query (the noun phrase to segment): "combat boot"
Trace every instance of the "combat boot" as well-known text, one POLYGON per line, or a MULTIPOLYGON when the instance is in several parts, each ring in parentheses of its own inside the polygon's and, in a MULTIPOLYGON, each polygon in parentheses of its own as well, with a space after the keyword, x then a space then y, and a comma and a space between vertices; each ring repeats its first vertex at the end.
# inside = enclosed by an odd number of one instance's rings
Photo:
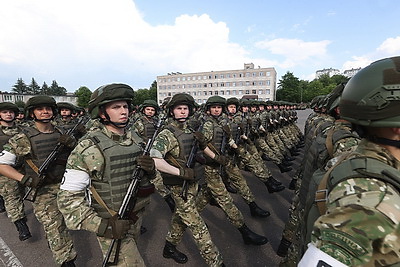
POLYGON ((26 223, 26 218, 22 218, 14 222, 19 233, 19 237, 20 241, 23 241, 32 237, 31 233, 30 233, 28 225, 26 223))
POLYGON ((282 164, 279 164, 277 165, 281 173, 287 172, 292 170, 292 168, 288 166, 286 166, 281 163, 282 164))
POLYGON ((5 206, 4 200, 2 196, 0 194, 0 213, 2 213, 6 211, 5 206))
POLYGON ((290 183, 288 187, 288 189, 293 190, 295 190, 296 186, 297 180, 296 178, 293 178, 290 183))
POLYGON ((287 255, 289 247, 293 243, 283 237, 282 238, 276 253, 277 253, 277 255, 281 257, 285 257, 287 255))
POLYGON ((274 182, 272 179, 269 179, 265 182, 264 182, 266 186, 269 193, 279 192, 285 189, 285 188, 286 187, 281 184, 279 185, 275 183, 274 182))
POLYGON ((256 217, 265 218, 271 215, 269 211, 266 211, 260 208, 255 202, 251 202, 250 204, 249 202, 250 213, 251 211, 251 216, 256 217))
POLYGON ((175 208, 175 204, 174 200, 170 194, 168 194, 168 195, 164 197, 165 202, 166 202, 169 207, 172 213, 173 211, 174 213, 175 208))
POLYGON ((226 183, 225 186, 228 192, 235 194, 237 193, 237 189, 229 183, 226 183))
POLYGON ((263 245, 267 243, 268 243, 268 239, 265 237, 257 234, 253 232, 244 224, 242 227, 238 228, 238 229, 242 235, 243 240, 245 244, 259 245, 263 245))
POLYGON ((62 263, 61 267, 73 267, 77 266, 75 264, 75 258, 73 259, 62 263))
POLYGON ((175 245, 174 245, 168 241, 166 241, 163 251, 163 257, 166 258, 171 258, 176 261, 174 262, 180 263, 182 264, 187 262, 188 260, 187 256, 183 253, 177 250, 175 245))
POLYGON ((275 177, 271 176, 267 179, 270 180, 271 180, 272 183, 276 185, 282 185, 282 183, 274 178, 275 177))

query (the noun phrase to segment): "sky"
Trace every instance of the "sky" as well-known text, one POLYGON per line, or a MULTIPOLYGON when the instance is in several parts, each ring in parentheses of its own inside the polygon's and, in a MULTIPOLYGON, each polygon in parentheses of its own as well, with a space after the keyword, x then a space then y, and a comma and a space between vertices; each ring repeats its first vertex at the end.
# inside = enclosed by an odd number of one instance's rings
POLYGON ((80 86, 86 86, 92 91, 105 84, 119 82, 128 84, 135 89, 148 88, 157 77, 172 72, 186 73, 242 69, 245 63, 252 63, 263 68, 272 67, 276 68, 278 80, 288 72, 303 80, 313 80, 317 70, 328 68, 343 70, 366 66, 375 60, 400 54, 400 4, 395 0, 338 0, 334 1, 288 0, 277 1, 265 0, 168 0, 0 0, 0 91, 9 91, 20 77, 29 86, 33 77, 40 86, 45 82, 50 86, 54 79, 69 92, 75 92, 80 86))

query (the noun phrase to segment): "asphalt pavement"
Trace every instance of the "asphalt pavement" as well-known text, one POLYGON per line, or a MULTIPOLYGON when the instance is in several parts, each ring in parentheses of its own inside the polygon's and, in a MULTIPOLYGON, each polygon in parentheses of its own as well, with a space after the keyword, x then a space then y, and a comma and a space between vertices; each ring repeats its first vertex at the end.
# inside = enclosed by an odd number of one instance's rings
MULTIPOLYGON (((266 235, 270 242, 262 246, 245 245, 239 232, 235 227, 231 225, 222 211, 216 207, 208 205, 202 214, 208 226, 213 240, 221 252, 226 266, 250 266, 254 267, 263 266, 278 266, 281 258, 277 256, 275 252, 280 242, 282 231, 288 216, 288 208, 294 192, 287 189, 277 193, 269 194, 264 184, 249 172, 242 171, 247 181, 249 186, 256 198, 256 204, 272 213, 270 217, 262 219, 252 217, 248 206, 241 197, 236 194, 232 194, 234 201, 243 214, 248 227, 258 234, 266 235)), ((182 241, 177 248, 190 258, 186 264, 177 264, 173 260, 163 258, 162 253, 166 235, 170 224, 171 213, 166 203, 158 194, 153 194, 151 204, 144 219, 143 226, 147 227, 147 232, 143 233, 138 240, 138 247, 147 266, 206 266, 198 251, 190 232, 186 232, 182 241)), ((26 208, 28 223, 33 237, 23 242, 19 241, 15 225, 7 218, 6 213, 0 214, 0 266, 15 267, 24 266, 29 267, 44 266, 49 267, 56 266, 53 260, 44 235, 43 229, 34 216, 31 204, 27 201, 26 208)), ((78 253, 76 266, 101 266, 101 253, 94 234, 86 231, 72 231, 75 247, 78 253)), ((289 184, 304 155, 300 153, 293 162, 293 171, 281 174, 278 168, 270 161, 259 163, 267 165, 275 178, 281 181, 285 186, 289 184)), ((298 110, 298 125, 303 131, 305 120, 312 110, 298 110)))

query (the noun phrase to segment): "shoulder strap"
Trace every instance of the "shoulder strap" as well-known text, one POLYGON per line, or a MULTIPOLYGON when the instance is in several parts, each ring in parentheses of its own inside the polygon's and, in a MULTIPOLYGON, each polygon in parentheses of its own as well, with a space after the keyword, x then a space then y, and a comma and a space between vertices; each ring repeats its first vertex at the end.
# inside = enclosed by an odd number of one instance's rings
POLYGON ((95 200, 104 208, 109 212, 111 216, 113 216, 117 214, 117 212, 109 208, 101 197, 93 186, 90 186, 89 190, 90 190, 95 200))
POLYGON ((333 137, 334 129, 333 127, 329 129, 327 133, 325 144, 327 149, 328 155, 329 153, 330 158, 333 158, 333 137))

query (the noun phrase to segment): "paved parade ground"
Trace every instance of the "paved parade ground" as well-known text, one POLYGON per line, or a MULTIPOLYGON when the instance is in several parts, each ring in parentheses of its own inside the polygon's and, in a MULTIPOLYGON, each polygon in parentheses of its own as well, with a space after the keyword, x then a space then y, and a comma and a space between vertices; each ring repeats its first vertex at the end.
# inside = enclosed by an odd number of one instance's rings
MULTIPOLYGON (((213 240, 222 254, 226 266, 277 266, 281 258, 277 256, 275 252, 280 242, 282 230, 288 217, 288 209, 293 192, 287 189, 278 193, 269 194, 265 185, 250 173, 243 171, 249 185, 256 198, 256 203, 262 208, 271 212, 271 217, 260 219, 251 217, 248 205, 238 195, 232 194, 235 202, 244 215, 246 223, 254 232, 267 236, 270 242, 262 246, 245 245, 238 230, 231 225, 220 208, 208 205, 202 214, 209 228, 213 240)), ((33 237, 23 242, 19 241, 18 234, 14 225, 7 217, 5 213, 0 214, 0 267, 6 266, 10 267, 25 266, 30 267, 43 266, 50 267, 55 266, 42 229, 33 214, 32 207, 28 201, 26 208, 28 223, 33 237)), ((147 232, 143 233, 138 240, 138 246, 147 266, 184 266, 176 263, 171 259, 163 258, 162 253, 166 234, 170 224, 171 213, 166 203, 158 194, 153 194, 151 203, 144 220, 143 226, 147 228, 147 232)), ((94 234, 84 231, 73 231, 75 247, 78 253, 78 257, 76 261, 76 266, 101 266, 101 254, 94 234)), ((189 259, 185 266, 206 266, 198 251, 190 232, 187 231, 182 242, 177 248, 187 255, 189 259)), ((271 162, 266 162, 267 166, 271 169, 273 176, 287 187, 304 154, 300 153, 293 165, 293 170, 287 173, 281 174, 278 168, 271 162)), ((312 110, 298 110, 298 125, 303 131, 305 120, 312 110)))

